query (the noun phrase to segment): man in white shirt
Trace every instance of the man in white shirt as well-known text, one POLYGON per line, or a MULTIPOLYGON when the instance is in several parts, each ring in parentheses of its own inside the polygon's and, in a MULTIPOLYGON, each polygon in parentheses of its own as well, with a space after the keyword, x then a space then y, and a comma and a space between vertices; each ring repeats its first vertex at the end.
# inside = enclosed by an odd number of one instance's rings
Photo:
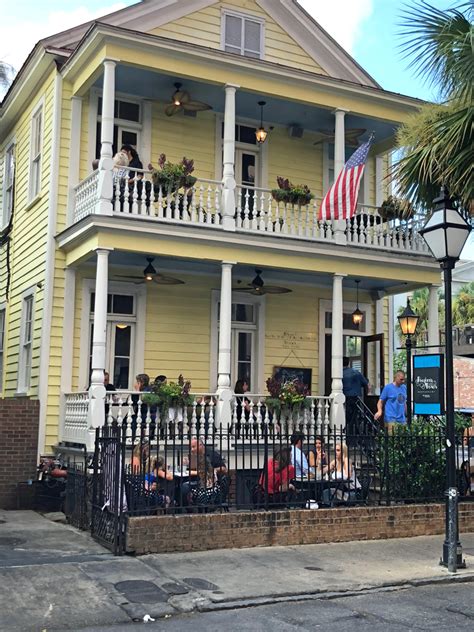
POLYGON ((308 461, 302 450, 302 447, 305 436, 300 432, 295 432, 290 439, 292 445, 291 452, 291 462, 295 469, 295 477, 298 479, 310 478, 314 476, 314 469, 309 467, 308 461))

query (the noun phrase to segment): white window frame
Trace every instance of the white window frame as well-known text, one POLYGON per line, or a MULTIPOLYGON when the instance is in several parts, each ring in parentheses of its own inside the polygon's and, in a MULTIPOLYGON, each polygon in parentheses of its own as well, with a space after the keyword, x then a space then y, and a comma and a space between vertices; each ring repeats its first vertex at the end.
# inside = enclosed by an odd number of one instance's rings
POLYGON ((0 303, 0 394, 3 390, 4 369, 5 365, 5 349, 6 327, 6 303, 0 303))
MULTIPOLYGON (((240 56, 246 57, 248 59, 265 59, 265 20, 262 18, 253 14, 223 9, 221 13, 221 50, 226 51, 225 33, 226 27, 226 20, 227 16, 242 19, 241 36, 240 56), (260 25, 260 51, 250 51, 255 53, 259 52, 259 57, 251 57, 245 54, 244 44, 245 26, 245 20, 251 21, 260 25)), ((235 55, 239 53, 231 53, 235 55)), ((228 45, 236 48, 233 45, 228 45)))
MULTIPOLYGON (((235 323, 232 332, 236 329, 242 330, 246 329, 254 332, 254 338, 255 352, 253 355, 253 363, 252 374, 254 377, 254 383, 252 387, 252 393, 264 393, 265 329, 265 296, 253 296, 246 293, 232 292, 232 304, 249 304, 254 306, 255 320, 255 325, 243 323, 235 323)), ((220 290, 213 290, 211 296, 211 333, 210 356, 210 387, 212 392, 216 391, 217 387, 218 371, 218 357, 219 319, 218 311, 220 299, 220 290)), ((231 384, 232 389, 235 386, 231 384)))
POLYGON ((30 288, 22 294, 21 324, 20 331, 18 366, 18 377, 17 394, 27 394, 31 387, 32 363, 33 351, 35 312, 35 292, 34 288, 30 288), (30 321, 27 320, 28 305, 31 305, 30 321))
POLYGON ((44 97, 32 111, 30 123, 30 150, 29 173, 28 196, 28 202, 31 203, 41 196, 42 187, 41 185, 43 154, 44 130, 44 97), (35 141, 39 135, 39 143, 35 141), (38 117, 41 117, 38 123, 38 117))
POLYGON ((9 224, 13 209, 15 180, 15 153, 16 143, 15 139, 12 139, 6 144, 5 148, 3 164, 3 196, 1 213, 0 230, 4 229, 9 224))
MULTIPOLYGON (((151 107, 147 107, 147 101, 126 93, 116 92, 113 100, 124 101, 140 105, 140 121, 136 122, 118 118, 114 118, 114 125, 128 130, 137 132, 138 140, 137 151, 143 164, 146 165, 151 159, 149 146, 145 146, 146 142, 144 138, 145 134, 151 136, 152 118, 151 107)), ((89 144, 88 148, 89 160, 90 165, 95 158, 95 154, 97 139, 97 122, 101 122, 102 117, 98 113, 98 107, 99 97, 103 97, 101 89, 94 88, 90 90, 89 109, 89 144)))
MULTIPOLYGON (((131 348, 134 352, 134 356, 131 361, 131 377, 144 372, 145 339, 146 325, 146 298, 147 292, 145 284, 138 288, 136 284, 117 282, 108 282, 108 294, 134 295, 135 317, 128 315, 121 316, 117 315, 107 315, 107 327, 109 322, 122 322, 135 323, 135 339, 132 343, 131 348)), ((90 312, 91 294, 95 292, 95 279, 84 279, 83 283, 82 298, 81 331, 81 354, 79 360, 79 389, 88 390, 90 336, 91 329, 90 324, 93 319, 90 312)), ((109 349, 106 349, 106 354, 109 354, 109 349)), ((110 355, 106 355, 107 361, 110 355)))

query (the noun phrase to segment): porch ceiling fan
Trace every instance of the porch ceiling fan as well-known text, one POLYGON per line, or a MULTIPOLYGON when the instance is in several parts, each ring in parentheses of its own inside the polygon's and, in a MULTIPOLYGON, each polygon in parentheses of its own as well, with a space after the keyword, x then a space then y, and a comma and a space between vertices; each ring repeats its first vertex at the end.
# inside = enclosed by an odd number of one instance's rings
POLYGON ((174 84, 176 89, 171 98, 171 103, 165 107, 165 114, 168 116, 172 116, 184 110, 194 112, 209 110, 213 108, 209 104, 199 101, 191 100, 190 93, 181 89, 182 84, 178 82, 174 84))
MULTIPOLYGON (((367 130, 363 128, 345 128, 345 141, 347 146, 352 147, 359 147, 359 139, 367 130)), ((320 129, 316 131, 320 137, 312 144, 316 145, 334 140, 335 134, 335 129, 320 129)))
POLYGON ((154 257, 147 257, 146 259, 148 263, 146 267, 144 268, 142 276, 118 275, 114 275, 118 278, 128 279, 140 284, 141 283, 153 282, 162 285, 178 285, 183 284, 186 282, 176 278, 163 275, 157 272, 153 265, 154 257))
POLYGON ((263 270, 255 268, 256 275, 251 283, 249 283, 247 288, 239 288, 241 287, 234 288, 233 287, 234 291, 244 292, 259 296, 267 294, 283 294, 292 292, 291 289, 279 286, 266 285, 263 280, 261 276, 263 270))

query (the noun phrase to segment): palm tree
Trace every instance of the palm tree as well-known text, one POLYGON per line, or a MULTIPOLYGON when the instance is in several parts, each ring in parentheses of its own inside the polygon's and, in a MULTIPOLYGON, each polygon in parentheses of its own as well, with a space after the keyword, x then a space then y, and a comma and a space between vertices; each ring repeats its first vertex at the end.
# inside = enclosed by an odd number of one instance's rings
POLYGON ((459 291, 453 299, 453 307, 452 311, 453 317, 453 324, 457 326, 461 326, 470 324, 474 324, 474 281, 461 287, 459 291))
POLYGON ((461 205, 474 215, 474 177, 472 167, 474 156, 473 146, 474 104, 474 27, 473 23, 474 9, 472 1, 444 11, 434 7, 424 0, 419 0, 413 7, 405 11, 402 23, 403 30, 402 35, 406 42, 403 46, 404 53, 412 59, 411 64, 422 79, 437 87, 441 103, 424 105, 398 132, 398 144, 402 151, 402 156, 395 166, 393 172, 401 193, 423 208, 429 208, 434 197, 438 195, 441 184, 446 185, 452 196, 458 199, 461 205))

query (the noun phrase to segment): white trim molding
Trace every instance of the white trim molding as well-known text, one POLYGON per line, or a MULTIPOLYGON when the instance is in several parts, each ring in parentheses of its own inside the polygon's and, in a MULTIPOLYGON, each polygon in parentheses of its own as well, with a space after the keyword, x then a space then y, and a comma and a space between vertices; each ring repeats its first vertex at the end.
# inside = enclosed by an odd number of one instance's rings
POLYGON ((20 333, 18 355, 18 378, 16 395, 29 395, 31 387, 32 361, 33 355, 34 333, 35 311, 35 301, 36 285, 24 291, 21 296, 21 316, 20 333), (31 313, 29 316, 29 329, 30 327, 28 342, 25 341, 27 329, 26 317, 30 299, 31 301, 31 313), (29 365, 25 367, 25 347, 29 344, 29 365))
POLYGON ((28 205, 32 205, 42 194, 42 184, 41 179, 43 170, 44 148, 44 129, 45 99, 44 94, 39 100, 33 109, 30 116, 30 141, 28 171, 28 205), (36 131, 39 131, 39 146, 35 147, 36 131), (38 183, 34 185, 33 178, 38 183), (41 117, 38 124, 38 116, 41 117))

